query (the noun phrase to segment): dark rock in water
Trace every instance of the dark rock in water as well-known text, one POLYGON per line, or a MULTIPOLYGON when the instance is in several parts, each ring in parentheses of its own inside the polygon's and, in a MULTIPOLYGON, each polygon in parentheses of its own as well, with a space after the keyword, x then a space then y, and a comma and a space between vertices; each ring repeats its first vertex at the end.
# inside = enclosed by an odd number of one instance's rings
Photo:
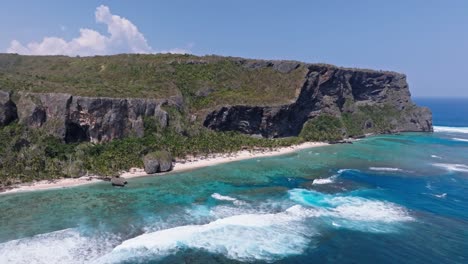
POLYGON ((112 186, 120 186, 122 187, 126 185, 127 184, 127 180, 126 182, 125 178, 117 177, 113 177, 112 179, 111 177, 111 182, 112 186))
POLYGON ((173 166, 172 159, 172 157, 170 153, 166 151, 155 151, 157 152, 152 152, 146 155, 143 160, 145 172, 149 174, 152 174, 160 172, 166 172, 172 170, 173 166))

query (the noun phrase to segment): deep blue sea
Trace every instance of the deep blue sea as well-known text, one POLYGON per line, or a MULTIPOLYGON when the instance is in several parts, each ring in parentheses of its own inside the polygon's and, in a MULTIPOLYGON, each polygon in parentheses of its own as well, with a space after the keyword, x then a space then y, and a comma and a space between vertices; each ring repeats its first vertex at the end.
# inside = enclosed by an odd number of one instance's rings
POLYGON ((240 262, 263 263, 468 263, 468 100, 417 99, 417 103, 433 108, 435 126, 435 133, 409 133, 368 137, 352 144, 334 145, 303 150, 287 155, 265 158, 257 158, 180 173, 131 179, 126 188, 113 188, 108 182, 64 189, 0 195, 0 263, 236 263, 240 262))

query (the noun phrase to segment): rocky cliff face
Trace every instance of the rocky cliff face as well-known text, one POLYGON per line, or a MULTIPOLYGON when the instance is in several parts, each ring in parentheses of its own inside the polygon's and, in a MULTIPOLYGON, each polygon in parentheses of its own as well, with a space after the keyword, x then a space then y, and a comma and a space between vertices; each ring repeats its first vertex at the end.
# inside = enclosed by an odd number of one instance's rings
MULTIPOLYGON (((344 123, 352 123, 353 127, 364 133, 383 133, 413 131, 432 131, 432 114, 428 108, 417 107, 411 100, 410 94, 405 75, 396 73, 366 70, 345 69, 329 65, 308 65, 308 71, 299 95, 295 102, 291 104, 271 107, 267 106, 247 106, 243 105, 223 106, 208 114, 204 121, 204 125, 209 128, 220 131, 238 131, 243 133, 268 137, 279 137, 296 136, 300 133, 304 123, 324 114, 346 119, 344 123)), ((353 135, 350 124, 342 134, 353 135)))
MULTIPOLYGON (((217 131, 234 131, 271 138, 294 136, 299 135, 305 123, 323 115, 335 116, 344 124, 343 136, 356 136, 366 133, 384 133, 410 131, 432 131, 432 116, 429 109, 418 107, 412 102, 405 75, 399 73, 341 68, 329 65, 315 64, 301 64, 297 62, 277 62, 242 60, 238 64, 249 69, 268 68, 286 75, 299 67, 307 69, 299 94, 293 103, 279 106, 263 106, 237 105, 221 106, 205 115, 202 121, 204 126, 217 131)), ((16 120, 20 123, 35 128, 42 128, 48 133, 62 139, 66 142, 79 142, 83 141, 104 142, 133 135, 143 137, 144 129, 143 118, 148 117, 155 118, 160 127, 167 127, 170 118, 167 112, 163 110, 164 106, 174 106, 184 108, 183 100, 160 99, 156 100, 146 99, 130 99, 99 97, 86 97, 57 93, 37 93, 17 92, 13 93, 0 90, 0 126, 4 126, 16 120)))
POLYGON ((51 93, 47 94, 18 92, 14 94, 0 91, 0 125, 6 125, 16 120, 20 123, 33 128, 42 128, 48 133, 62 139, 67 143, 87 141, 96 142, 106 142, 117 138, 121 138, 132 135, 143 136, 144 130, 143 118, 148 117, 155 118, 162 128, 168 125, 168 113, 163 110, 163 106, 177 106, 176 102, 170 100, 130 99, 108 98, 99 98, 75 96, 68 94, 51 93))

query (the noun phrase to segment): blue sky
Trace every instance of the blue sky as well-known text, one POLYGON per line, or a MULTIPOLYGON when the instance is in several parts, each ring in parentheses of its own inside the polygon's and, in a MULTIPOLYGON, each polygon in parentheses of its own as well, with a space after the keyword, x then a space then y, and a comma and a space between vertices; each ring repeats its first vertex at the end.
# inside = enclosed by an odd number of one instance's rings
POLYGON ((212 54, 268 59, 289 59, 310 62, 323 62, 344 66, 398 71, 407 74, 412 94, 418 96, 468 97, 468 86, 464 80, 468 73, 468 1, 459 0, 435 1, 431 0, 385 1, 336 0, 318 1, 249 1, 245 0, 229 1, 182 1, 178 0, 166 1, 43 1, 3 0, 0 4, 0 50, 28 54, 52 54, 61 53, 73 55, 111 54, 121 52, 189 52, 197 55, 212 54), (44 42, 44 37, 55 37, 44 42))

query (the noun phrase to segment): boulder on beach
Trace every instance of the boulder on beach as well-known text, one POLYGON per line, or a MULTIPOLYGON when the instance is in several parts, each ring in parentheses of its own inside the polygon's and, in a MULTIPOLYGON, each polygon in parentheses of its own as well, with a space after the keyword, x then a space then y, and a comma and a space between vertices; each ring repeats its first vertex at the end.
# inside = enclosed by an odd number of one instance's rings
POLYGON ((160 172, 166 172, 172 170, 173 166, 172 161, 172 156, 169 152, 165 151, 157 151, 149 153, 143 158, 145 172, 148 174, 152 174, 160 172))
POLYGON ((121 177, 113 177, 112 179, 111 177, 111 182, 112 186, 120 186, 122 187, 126 185, 127 183, 126 179, 121 177))

